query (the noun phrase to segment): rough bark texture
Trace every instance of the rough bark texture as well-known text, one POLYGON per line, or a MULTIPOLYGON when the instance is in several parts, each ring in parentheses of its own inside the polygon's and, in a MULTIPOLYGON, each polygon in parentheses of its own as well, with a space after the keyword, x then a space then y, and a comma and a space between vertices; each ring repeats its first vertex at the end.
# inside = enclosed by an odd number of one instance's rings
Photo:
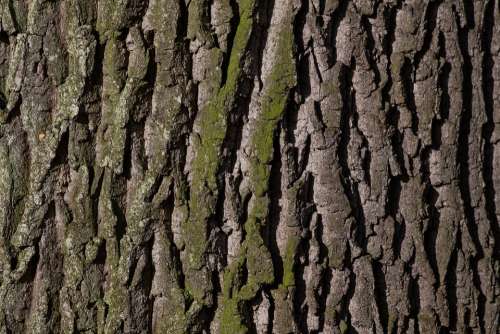
POLYGON ((500 261, 500 0, 0 0, 0 333, 499 333, 500 261))

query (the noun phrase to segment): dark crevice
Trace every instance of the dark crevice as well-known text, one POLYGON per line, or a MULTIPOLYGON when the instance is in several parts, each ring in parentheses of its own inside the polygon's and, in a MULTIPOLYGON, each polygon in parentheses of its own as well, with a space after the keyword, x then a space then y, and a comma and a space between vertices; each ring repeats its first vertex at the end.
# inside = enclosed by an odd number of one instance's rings
POLYGON ((418 70, 420 63, 424 56, 430 48, 435 28, 436 30, 438 8, 443 0, 435 0, 433 1, 428 1, 426 6, 424 18, 423 23, 423 31, 424 35, 422 44, 420 48, 415 54, 413 64, 414 62, 414 68, 418 70))
POLYGON ((104 265, 106 264, 107 254, 106 245, 106 241, 105 239, 99 244, 96 256, 93 262, 93 263, 97 265, 101 265, 103 271, 104 269, 104 265))
POLYGON ((414 70, 418 67, 413 67, 411 62, 408 58, 404 58, 404 61, 401 70, 401 78, 402 84, 404 91, 405 102, 407 106, 411 113, 411 127, 414 134, 418 134, 419 123, 414 96, 414 70))
MULTIPOLYGON (((342 177, 341 180, 344 191, 349 201, 351 210, 356 220, 354 227, 354 238, 357 245, 365 250, 366 240, 365 236, 366 230, 366 220, 364 214, 360 196, 358 189, 358 182, 353 181, 348 163, 349 159, 349 142, 351 139, 351 133, 352 127, 357 129, 357 117, 359 116, 356 109, 355 92, 352 88, 352 76, 354 71, 344 66, 340 70, 340 90, 342 93, 342 106, 340 124, 340 139, 336 149, 342 177)), ((365 172, 365 177, 368 184, 370 184, 369 165, 370 167, 370 154, 367 149, 362 163, 362 167, 365 172)), ((369 147, 366 139, 361 133, 363 147, 369 147)))
POLYGON ((370 22, 368 17, 363 15, 360 19, 361 26, 365 34, 364 39, 365 44, 362 49, 364 51, 366 59, 369 64, 373 74, 374 74, 374 81, 377 87, 379 86, 381 81, 381 77, 379 69, 377 65, 376 59, 378 58, 377 50, 375 44, 375 40, 371 28, 372 26, 370 22))
POLYGON ((115 232, 117 243, 119 245, 126 232, 127 226, 127 222, 125 212, 125 204, 124 202, 126 194, 125 189, 125 178, 112 174, 111 179, 112 177, 111 186, 111 197, 110 199, 112 212, 116 219, 115 232))
MULTIPOLYGON (((282 155, 279 140, 274 140, 273 143, 274 149, 269 181, 269 196, 270 200, 269 209, 269 222, 266 227, 267 230, 264 233, 265 238, 264 239, 271 255, 274 271, 274 283, 271 289, 276 289, 283 279, 283 262, 279 250, 276 237, 277 235, 277 230, 280 223, 281 207, 279 200, 283 195, 281 190, 283 185, 281 183, 282 176, 281 171, 283 167, 282 164, 282 155)), ((283 127, 287 127, 287 123, 283 123, 283 127)), ((278 130, 277 138, 281 137, 278 130)))
POLYGON ((459 44, 463 59, 462 71, 463 75, 462 84, 462 101, 463 101, 458 138, 457 161, 459 168, 459 186, 464 207, 464 212, 469 233, 473 241, 475 249, 478 257, 482 257, 483 253, 481 245, 479 240, 474 209, 471 204, 471 197, 469 175, 470 177, 469 164, 470 157, 469 146, 469 137, 471 134, 471 123, 473 115, 473 100, 478 99, 473 95, 474 87, 472 79, 473 66, 471 62, 471 57, 468 53, 469 48, 468 41, 469 31, 460 29, 457 34, 459 44))
POLYGON ((439 228, 440 224, 440 212, 436 206, 439 194, 428 182, 424 194, 424 198, 426 199, 427 207, 427 213, 428 217, 425 225, 423 231, 423 238, 424 248, 426 255, 435 277, 436 277, 436 281, 440 281, 439 271, 438 269, 436 248, 437 238, 439 228))
MULTIPOLYGON (((309 96, 310 96, 311 92, 311 84, 310 80, 309 75, 297 75, 297 85, 296 89, 302 99, 304 99, 309 96)), ((298 53, 299 57, 297 64, 297 74, 305 74, 309 73, 310 59, 309 53, 309 49, 303 53, 298 53)), ((310 46, 307 47, 310 48, 310 46)))
POLYGON ((224 54, 221 66, 222 71, 221 80, 221 86, 225 85, 227 78, 230 58, 233 47, 234 40, 236 33, 236 31, 240 21, 238 1, 234 0, 229 0, 229 3, 232 10, 233 15, 229 23, 230 27, 229 32, 227 38, 227 53, 224 54))
POLYGON ((457 253, 461 248, 461 244, 460 229, 457 234, 457 244, 454 248, 452 252, 448 266, 447 271, 445 278, 445 288, 447 301, 449 312, 449 317, 448 326, 447 330, 453 332, 457 330, 457 324, 458 314, 457 307, 458 303, 457 290, 457 259, 458 255, 457 253))
MULTIPOLYGON (((151 101, 153 92, 153 88, 155 85, 157 76, 158 66, 155 59, 156 51, 153 45, 154 36, 148 37, 150 36, 145 36, 149 53, 148 65, 145 78, 144 80, 146 81, 149 93, 147 94, 149 98, 147 99, 148 103, 149 109, 151 109, 151 101)), ((136 118, 135 121, 138 122, 142 119, 140 118, 136 118)))
POLYGON ((399 205, 402 186, 401 185, 401 177, 392 176, 390 175, 388 184, 387 197, 385 205, 385 210, 386 214, 391 216, 396 217, 399 212, 399 205))
MULTIPOLYGON (((29 283, 34 281, 37 271, 38 265, 40 261, 39 239, 34 242, 34 254, 30 259, 26 265, 26 268, 21 277, 19 277, 18 282, 21 283, 29 283)), ((17 258, 15 264, 17 265, 17 258)))
POLYGON ((389 313, 388 309, 387 294, 387 287, 386 283, 384 270, 383 266, 380 262, 376 261, 372 261, 372 265, 374 278, 374 295, 379 315, 379 319, 383 329, 384 333, 387 333, 388 329, 389 313))
POLYGON ((405 220, 401 217, 398 217, 398 215, 396 215, 394 227, 394 234, 392 242, 393 252, 395 258, 401 258, 401 251, 403 244, 404 239, 405 241, 406 235, 406 224, 405 220))
MULTIPOLYGON (((442 126, 448 119, 450 107, 449 83, 449 79, 451 70, 451 65, 447 62, 442 65, 438 76, 438 80, 440 93, 440 97, 439 112, 438 117, 435 117, 432 121, 431 129, 432 149, 437 151, 441 147, 442 141, 442 126)), ((442 42, 442 36, 440 33, 440 45, 442 42)))
POLYGON ((298 190, 297 197, 297 206, 300 207, 297 218, 301 227, 300 232, 301 233, 300 240, 294 253, 293 266, 293 270, 295 283, 295 287, 293 291, 293 312, 296 325, 300 332, 307 332, 307 310, 303 307, 307 307, 306 300, 306 291, 308 283, 304 278, 304 272, 305 268, 308 264, 308 248, 309 244, 307 238, 307 233, 313 212, 315 211, 313 196, 313 192, 314 180, 312 174, 308 173, 304 177, 304 182, 298 190), (297 259, 304 259, 304 261, 300 261, 297 259))
POLYGON ((342 300, 343 303, 342 308, 342 312, 338 315, 339 319, 343 319, 347 324, 352 333, 357 333, 353 330, 354 328, 351 322, 351 315, 349 311, 349 305, 352 300, 353 299, 356 287, 356 275, 354 272, 353 267, 354 261, 348 262, 349 276, 348 282, 345 282, 348 286, 347 292, 345 296, 342 300))
MULTIPOLYGON (((327 319, 326 311, 327 309, 327 298, 331 291, 330 283, 332 278, 331 270, 326 269, 321 272, 321 275, 319 285, 319 289, 315 291, 315 296, 318 303, 319 315, 319 324, 318 333, 322 333, 324 330, 326 320, 327 321, 332 321, 332 319, 327 319)), ((327 247, 323 245, 323 247, 327 247)))
POLYGON ((179 15, 177 19, 176 33, 175 35, 178 43, 181 44, 187 44, 188 42, 186 39, 187 34, 188 30, 188 17, 189 17, 187 5, 190 3, 188 1, 180 0, 178 0, 179 10, 179 15))
MULTIPOLYGON (((484 9, 484 14, 481 41, 481 47, 484 51, 482 63, 482 91, 484 99, 484 105, 486 117, 486 122, 482 128, 482 136, 484 139, 484 148, 483 146, 484 158, 482 171, 484 182, 485 207, 488 220, 489 220, 493 236, 496 236, 493 246, 493 258, 500 259, 500 230, 498 229, 497 210, 495 201, 496 193, 493 179, 494 171, 494 146, 492 143, 492 136, 495 128, 494 117, 494 80, 492 76, 493 70, 495 63, 493 59, 492 50, 493 30, 495 23, 495 0, 489 0, 484 9)), ((481 288, 479 290, 477 315, 481 332, 485 332, 485 323, 484 321, 486 298, 481 288)), ((479 288, 481 284, 477 270, 474 270, 474 285, 479 288)))
POLYGON ((343 65, 340 70, 340 90, 342 93, 342 103, 343 107, 340 111, 341 115, 340 120, 340 136, 337 151, 338 161, 340 166, 344 188, 351 204, 351 208, 354 212, 358 211, 356 209, 360 206, 360 202, 356 201, 353 193, 351 189, 353 188, 351 173, 348 165, 349 157, 348 149, 351 138, 350 120, 353 116, 353 110, 355 107, 355 103, 351 92, 352 86, 352 71, 343 65))
POLYGON ((144 277, 146 281, 146 288, 144 289, 145 303, 145 308, 147 312, 145 316, 146 319, 145 322, 147 326, 146 330, 149 333, 153 332, 153 328, 152 324, 154 308, 154 297, 152 291, 153 281, 156 273, 153 260, 153 256, 152 252, 154 243, 154 233, 146 246, 147 252, 147 265, 144 271, 144 277))
MULTIPOLYGON (((409 328, 409 321, 406 322, 406 327, 402 330, 407 329, 409 333, 414 330, 416 334, 420 333, 419 331, 418 316, 421 310, 420 303, 420 294, 418 282, 419 277, 414 277, 410 275, 409 278, 408 292, 409 310, 409 319, 414 319, 414 328, 409 328)), ((415 264, 415 257, 413 257, 411 262, 405 265, 405 272, 412 273, 412 268, 415 264)))
POLYGON ((388 78, 386 86, 384 89, 387 93, 390 91, 390 86, 392 85, 391 74, 391 59, 393 51, 393 45, 395 41, 396 37, 396 20, 398 11, 400 10, 402 5, 402 1, 398 0, 396 6, 389 6, 385 7, 383 14, 384 14, 385 22, 386 23, 385 27, 387 31, 384 37, 383 41, 383 45, 384 53, 387 57, 388 63, 387 67, 388 69, 388 78))
POLYGON ((59 143, 55 152, 54 158, 51 161, 49 170, 52 171, 57 168, 64 166, 67 162, 68 156, 69 134, 69 132, 65 131, 61 137, 59 143))
POLYGON ((337 61, 337 53, 336 40, 339 27, 342 20, 346 17, 347 11, 350 1, 341 1, 340 3, 330 15, 331 19, 328 23, 328 26, 326 27, 324 35, 326 35, 325 40, 325 45, 331 52, 329 55, 329 61, 328 65, 333 66, 337 61))

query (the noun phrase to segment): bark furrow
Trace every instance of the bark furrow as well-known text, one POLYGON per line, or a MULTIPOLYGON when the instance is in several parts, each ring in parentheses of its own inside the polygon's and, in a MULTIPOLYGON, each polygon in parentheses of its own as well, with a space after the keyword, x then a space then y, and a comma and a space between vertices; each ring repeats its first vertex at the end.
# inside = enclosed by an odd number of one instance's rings
POLYGON ((0 0, 0 300, 0 333, 498 333, 500 325, 500 0, 77 0, 0 0))

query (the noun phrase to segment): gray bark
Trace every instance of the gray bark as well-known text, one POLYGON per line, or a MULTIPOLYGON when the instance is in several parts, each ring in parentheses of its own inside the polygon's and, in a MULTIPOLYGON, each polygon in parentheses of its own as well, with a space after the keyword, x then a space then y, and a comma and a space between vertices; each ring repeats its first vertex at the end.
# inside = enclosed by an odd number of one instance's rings
POLYGON ((0 311, 0 333, 498 333, 500 322, 500 141, 500 0, 0 0, 0 311))

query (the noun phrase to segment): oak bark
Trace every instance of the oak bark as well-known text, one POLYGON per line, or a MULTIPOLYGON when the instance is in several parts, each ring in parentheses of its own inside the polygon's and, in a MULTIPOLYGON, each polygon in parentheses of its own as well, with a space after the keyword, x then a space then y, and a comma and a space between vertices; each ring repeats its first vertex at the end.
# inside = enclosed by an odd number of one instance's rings
POLYGON ((0 333, 498 333, 500 322, 500 0, 0 0, 0 333))

